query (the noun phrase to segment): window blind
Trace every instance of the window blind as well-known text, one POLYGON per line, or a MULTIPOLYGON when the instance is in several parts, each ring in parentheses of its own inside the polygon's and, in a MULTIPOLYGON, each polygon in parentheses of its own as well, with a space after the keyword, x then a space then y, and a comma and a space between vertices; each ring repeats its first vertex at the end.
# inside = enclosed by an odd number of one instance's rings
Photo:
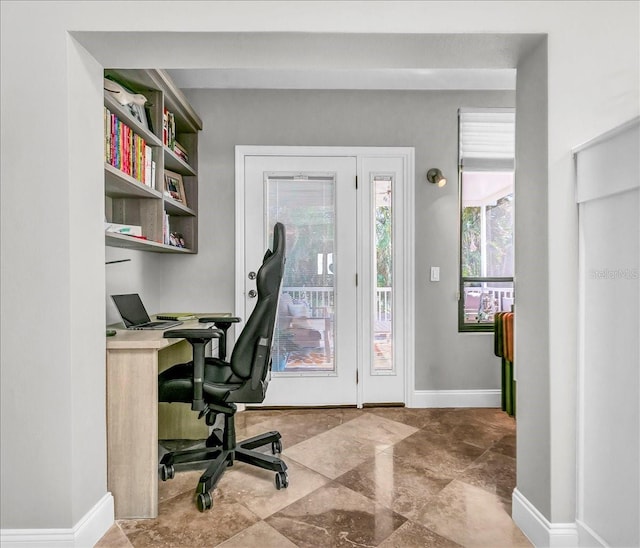
POLYGON ((515 108, 470 109, 459 109, 459 164, 463 170, 478 171, 510 171, 515 169, 515 108))

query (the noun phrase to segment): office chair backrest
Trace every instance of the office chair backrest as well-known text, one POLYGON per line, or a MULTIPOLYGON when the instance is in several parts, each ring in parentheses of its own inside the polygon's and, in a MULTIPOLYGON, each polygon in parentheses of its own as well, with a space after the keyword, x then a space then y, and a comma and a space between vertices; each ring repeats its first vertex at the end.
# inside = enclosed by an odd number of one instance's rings
POLYGON ((258 295, 256 305, 235 344, 230 361, 231 368, 236 376, 246 379, 252 377, 252 385, 259 380, 253 378, 257 374, 264 381, 269 364, 273 337, 285 264, 285 226, 281 223, 276 223, 274 227, 273 243, 272 250, 267 250, 260 268, 257 273, 256 279, 258 295), (256 354, 261 346, 260 360, 256 360, 256 354), (255 366, 260 371, 252 371, 255 366), (261 362, 254 365, 254 361, 261 362))

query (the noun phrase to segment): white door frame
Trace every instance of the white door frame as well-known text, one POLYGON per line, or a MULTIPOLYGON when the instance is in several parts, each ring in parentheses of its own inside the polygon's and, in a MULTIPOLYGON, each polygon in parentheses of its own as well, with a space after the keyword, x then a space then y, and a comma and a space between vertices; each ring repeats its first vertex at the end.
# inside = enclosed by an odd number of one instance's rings
MULTIPOLYGON (((235 311, 244 310, 245 300, 243 291, 245 267, 244 251, 245 231, 244 201, 245 157, 250 156, 322 156, 337 157, 341 156, 356 157, 358 180, 363 184, 362 172, 362 158, 403 157, 405 185, 402 202, 403 216, 397 227, 404 246, 403 269, 403 293, 399 296, 403 303, 403 319, 404 326, 402 343, 404 348, 404 402, 407 407, 412 407, 415 382, 415 270, 415 213, 414 206, 415 166, 414 148, 408 147, 353 147, 269 146, 237 145, 235 149, 235 208, 236 250, 235 311)), ((360 385, 357 390, 357 403, 359 407, 362 403, 362 390, 360 385)), ((358 355, 357 370, 363 375, 362 356, 358 355)), ((362 304, 362 284, 358 289, 358 306, 362 304)), ((243 321, 238 326, 238 330, 242 329, 243 321)))

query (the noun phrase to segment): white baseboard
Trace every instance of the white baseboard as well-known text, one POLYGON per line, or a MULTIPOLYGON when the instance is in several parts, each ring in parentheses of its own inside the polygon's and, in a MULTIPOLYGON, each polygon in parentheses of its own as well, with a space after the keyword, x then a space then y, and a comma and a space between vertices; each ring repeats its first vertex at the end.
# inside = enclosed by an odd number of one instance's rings
POLYGON ((114 522, 114 505, 113 496, 108 491, 97 504, 84 515, 73 528, 45 529, 0 529, 0 545, 5 548, 89 548, 94 546, 97 542, 108 530, 114 522))
POLYGON ((501 391, 498 389, 488 389, 484 390, 417 390, 413 392, 409 406, 417 408, 442 408, 465 407, 486 407, 488 408, 501 407, 501 391))
POLYGON ((578 539, 578 529, 575 523, 550 523, 531 502, 519 492, 517 488, 513 490, 512 503, 512 518, 516 524, 528 538, 536 547, 563 548, 573 548, 579 546, 578 539))
POLYGON ((601 546, 603 547, 608 546, 606 542, 596 533, 588 526, 584 523, 579 520, 576 520, 577 527, 578 531, 579 542, 580 546, 588 546, 590 547, 601 546))

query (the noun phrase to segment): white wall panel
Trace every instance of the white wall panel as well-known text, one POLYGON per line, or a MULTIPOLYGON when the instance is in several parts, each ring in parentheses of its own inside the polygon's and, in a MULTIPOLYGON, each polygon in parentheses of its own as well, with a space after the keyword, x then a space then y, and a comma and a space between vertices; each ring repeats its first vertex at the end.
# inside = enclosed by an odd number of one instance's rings
POLYGON ((640 233, 640 174, 638 152, 639 125, 637 121, 583 149, 576 156, 578 197, 584 201, 580 204, 580 339, 578 445, 578 522, 608 546, 640 546, 638 519, 640 513, 640 438, 639 374, 640 354, 640 282, 639 275, 640 233))

